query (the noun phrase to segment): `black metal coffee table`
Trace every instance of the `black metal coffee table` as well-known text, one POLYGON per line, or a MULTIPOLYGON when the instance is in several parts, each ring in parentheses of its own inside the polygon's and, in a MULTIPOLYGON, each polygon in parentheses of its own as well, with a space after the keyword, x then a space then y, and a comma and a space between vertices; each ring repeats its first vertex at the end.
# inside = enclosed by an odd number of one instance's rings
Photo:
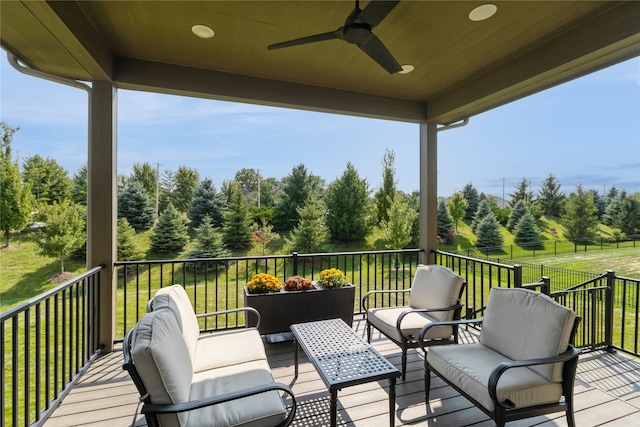
POLYGON ((363 339, 357 335, 341 318, 321 321, 295 324, 290 327, 294 337, 295 375, 296 379, 298 375, 298 347, 301 347, 313 365, 330 392, 330 426, 334 427, 337 423, 337 392, 342 388, 385 379, 389 380, 389 399, 390 427, 395 425, 395 391, 396 379, 401 375, 398 369, 363 339))

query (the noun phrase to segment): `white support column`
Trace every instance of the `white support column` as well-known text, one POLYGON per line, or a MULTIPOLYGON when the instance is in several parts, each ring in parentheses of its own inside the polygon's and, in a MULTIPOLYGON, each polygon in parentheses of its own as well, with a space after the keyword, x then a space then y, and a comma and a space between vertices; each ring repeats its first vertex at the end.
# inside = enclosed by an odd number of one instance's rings
POLYGON ((117 131, 117 92, 112 83, 98 81, 93 82, 89 116, 88 179, 87 204, 87 269, 102 265, 106 266, 101 274, 100 307, 100 344, 104 346, 104 352, 113 351, 113 343, 115 336, 115 325, 117 277, 114 273, 113 264, 116 260, 117 202, 117 131))
POLYGON ((420 235, 419 242, 420 248, 424 250, 424 254, 422 255, 421 262, 426 264, 434 262, 434 255, 432 252, 437 249, 437 188, 437 123, 420 123, 420 208, 419 231, 420 235))

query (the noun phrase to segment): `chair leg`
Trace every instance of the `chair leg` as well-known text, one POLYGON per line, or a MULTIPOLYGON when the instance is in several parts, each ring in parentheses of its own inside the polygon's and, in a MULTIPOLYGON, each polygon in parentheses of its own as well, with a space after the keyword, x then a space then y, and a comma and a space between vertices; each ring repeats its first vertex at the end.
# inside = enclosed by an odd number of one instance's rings
POLYGON ((371 341, 371 325, 367 320, 366 331, 367 341, 370 345, 371 341))
POLYGON ((429 400, 430 388, 430 371, 426 360, 425 358, 424 367, 424 378, 425 398, 425 402, 427 410, 427 414, 428 414, 430 406, 429 400))
POLYGON ((402 350, 402 380, 404 383, 406 376, 407 356, 407 350, 406 346, 403 345, 402 350))
POLYGON ((567 423, 568 427, 575 427, 575 422, 573 406, 573 396, 571 395, 569 396, 565 396, 566 411, 567 423))

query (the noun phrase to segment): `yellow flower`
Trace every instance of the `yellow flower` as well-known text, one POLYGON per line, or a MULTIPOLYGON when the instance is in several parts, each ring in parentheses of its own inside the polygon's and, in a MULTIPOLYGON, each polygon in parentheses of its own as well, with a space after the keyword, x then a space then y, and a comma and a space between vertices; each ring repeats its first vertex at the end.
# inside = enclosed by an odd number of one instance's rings
POLYGON ((274 276, 270 274, 263 273, 259 273, 254 275, 251 279, 246 285, 248 292, 251 294, 278 292, 282 289, 282 285, 280 281, 274 276))
POLYGON ((336 268, 332 268, 320 271, 318 283, 321 287, 326 288, 338 288, 346 286, 349 284, 348 280, 344 273, 340 270, 336 268))

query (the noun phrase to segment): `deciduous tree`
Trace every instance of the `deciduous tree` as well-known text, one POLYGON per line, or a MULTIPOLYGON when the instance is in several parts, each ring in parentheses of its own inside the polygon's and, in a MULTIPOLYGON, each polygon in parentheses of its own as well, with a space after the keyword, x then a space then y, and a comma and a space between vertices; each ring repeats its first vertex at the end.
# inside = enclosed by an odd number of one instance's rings
POLYGON ((416 210, 412 208, 401 193, 396 192, 392 200, 389 199, 388 220, 382 222, 382 226, 387 242, 386 247, 389 249, 403 249, 408 245, 412 238, 411 234, 413 223, 418 214, 416 210))
POLYGON ((464 218, 468 205, 467 201, 464 197, 462 193, 456 191, 449 199, 447 203, 448 208, 451 216, 454 222, 456 233, 458 230, 458 223, 464 218))
POLYGON ((39 217, 45 223, 45 227, 39 231, 36 240, 40 255, 57 258, 61 261, 61 272, 64 272, 64 258, 83 245, 86 240, 86 207, 71 203, 68 199, 59 203, 55 203, 51 205, 41 205, 39 212, 39 217))
POLYGON ((395 169, 394 165, 395 159, 395 154, 393 150, 386 150, 382 163, 383 167, 382 180, 382 185, 375 194, 374 199, 375 197, 378 219, 379 222, 385 221, 389 221, 389 214, 390 204, 396 194, 395 169))
POLYGON ((145 162, 143 163, 135 163, 132 169, 132 173, 129 180, 135 181, 141 184, 150 199, 155 206, 156 190, 157 190, 156 185, 158 178, 157 169, 153 167, 149 162, 145 162))

